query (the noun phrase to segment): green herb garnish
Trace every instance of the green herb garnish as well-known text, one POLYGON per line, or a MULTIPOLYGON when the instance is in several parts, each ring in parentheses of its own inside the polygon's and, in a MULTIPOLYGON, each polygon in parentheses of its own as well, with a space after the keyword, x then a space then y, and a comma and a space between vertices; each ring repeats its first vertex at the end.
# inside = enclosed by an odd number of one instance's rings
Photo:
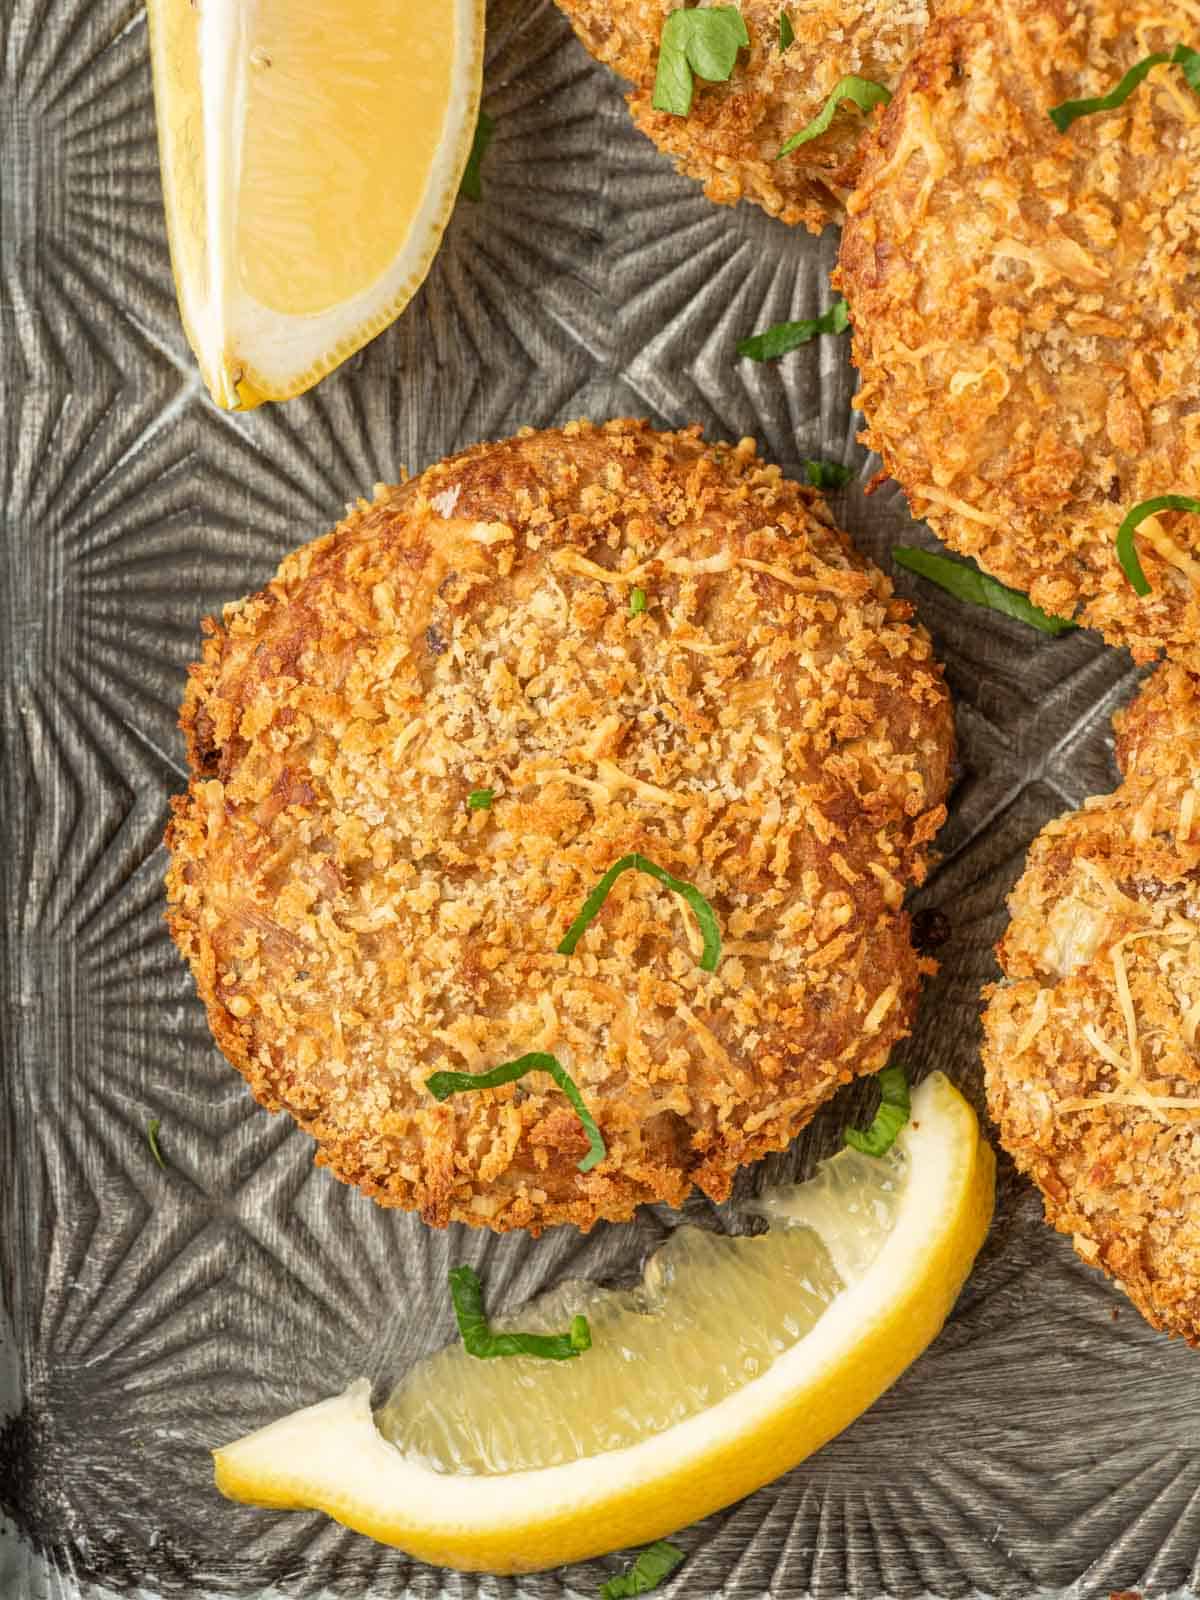
POLYGON ((473 811, 490 809, 494 801, 495 795, 495 790, 491 788, 482 788, 470 792, 467 797, 467 805, 469 810, 473 811))
POLYGON ((1200 500, 1183 495, 1167 495, 1149 499, 1137 504, 1127 513, 1119 527, 1116 538, 1116 552, 1125 575, 1137 595, 1144 596, 1151 592, 1151 586, 1143 571, 1134 541, 1134 534, 1141 523, 1157 513, 1169 510, 1200 513, 1200 500))
POLYGON ((704 971, 715 971, 720 956, 721 938, 716 916, 709 902, 694 885, 671 874, 637 852, 622 857, 607 870, 590 893, 556 949, 558 954, 571 955, 585 930, 600 910, 618 877, 626 871, 635 870, 647 874, 683 897, 692 908, 703 935, 703 950, 699 965, 704 971))
POLYGON ((631 591, 629 601, 629 615, 635 616, 646 611, 647 599, 645 590, 639 587, 634 587, 631 591))
POLYGON ((530 1071, 542 1071, 550 1075, 573 1107, 589 1140, 589 1153, 577 1164, 579 1172, 587 1172, 605 1158, 607 1152, 604 1140, 575 1083, 555 1056, 542 1052, 531 1052, 480 1074, 446 1071, 437 1072, 426 1080, 426 1088, 441 1102, 454 1093, 494 1088, 518 1080, 530 1071))
POLYGON ((1050 109, 1049 115, 1060 132, 1065 132, 1077 118, 1115 109, 1123 105, 1156 65, 1173 64, 1181 66, 1186 81, 1193 90, 1200 94, 1200 52, 1181 44, 1170 51, 1150 54, 1135 64, 1108 94, 1098 97, 1064 102, 1050 109))
POLYGON ((450 1269, 448 1276, 450 1291, 459 1330, 464 1346, 469 1354, 480 1359, 525 1355, 551 1360, 570 1360, 591 1347, 591 1335, 587 1319, 582 1315, 574 1316, 569 1333, 549 1335, 514 1332, 504 1333, 494 1332, 489 1326, 484 1308, 480 1278, 470 1265, 463 1265, 450 1269))
POLYGON ((147 1141, 153 1157, 159 1166, 165 1170, 166 1164, 159 1147, 158 1136, 162 1121, 156 1117, 147 1122, 147 1141))
POLYGON ((853 476, 853 470, 842 464, 820 460, 809 459, 803 463, 807 482, 810 486, 823 490, 839 489, 845 486, 853 476))
POLYGON ((781 11, 779 18, 779 53, 786 51, 794 41, 795 36, 793 26, 787 11, 781 11))
POLYGON ((735 349, 738 356, 758 361, 772 360, 782 356, 809 342, 820 334, 840 334, 850 326, 849 307, 845 299, 839 299, 824 313, 816 318, 775 324, 763 331, 739 341, 735 349))
POLYGON ((604 1583, 600 1592, 601 1600, 624 1600, 651 1591, 660 1585, 685 1559, 684 1552, 666 1540, 659 1540, 639 1553, 635 1560, 627 1570, 604 1583))
POLYGON ((805 127, 789 137, 779 151, 776 159, 782 159, 801 146, 825 133, 830 127, 839 104, 849 99, 865 114, 877 105, 890 103, 891 93, 884 85, 851 73, 840 79, 831 92, 822 109, 805 127))
POLYGON ((1005 585, 974 567, 939 554, 912 547, 893 547, 892 556, 896 564, 925 578, 959 599, 1001 613, 1053 636, 1058 636, 1077 627, 1072 621, 1045 612, 1022 593, 1005 585))
POLYGON ((680 116, 689 115, 693 94, 693 74, 709 82, 728 81, 740 50, 751 42, 740 10, 732 6, 704 6, 672 10, 663 26, 652 103, 654 109, 680 116))
POLYGON ((495 124, 485 111, 480 110, 471 150, 460 183, 459 194, 469 200, 478 203, 482 198, 482 181, 481 168, 483 159, 495 131, 495 124))
POLYGON ((876 1158, 884 1156, 891 1148, 899 1132, 910 1118, 910 1098, 906 1071, 900 1066, 886 1066, 877 1075, 881 1093, 880 1104, 870 1128, 864 1131, 852 1128, 844 1130, 844 1138, 847 1145, 863 1154, 876 1158))

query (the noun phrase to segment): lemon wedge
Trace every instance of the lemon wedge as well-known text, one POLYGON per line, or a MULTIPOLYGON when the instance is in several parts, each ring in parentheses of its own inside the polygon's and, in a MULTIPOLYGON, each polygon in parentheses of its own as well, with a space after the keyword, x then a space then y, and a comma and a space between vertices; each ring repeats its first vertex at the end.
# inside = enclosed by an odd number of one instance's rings
POLYGON ((994 1159, 971 1108, 943 1076, 935 1073, 914 1092, 911 1119, 882 1160, 843 1150, 806 1183, 771 1192, 759 1203, 771 1226, 764 1235, 730 1238, 681 1227, 650 1261, 638 1288, 618 1291, 572 1282, 496 1325, 543 1332, 582 1309, 589 1317, 594 1345, 578 1359, 554 1363, 521 1357, 479 1362, 456 1345, 413 1368, 375 1417, 367 1380, 215 1451, 217 1486, 231 1498, 279 1508, 317 1508, 365 1534, 440 1566, 508 1573, 546 1568, 659 1538, 745 1495, 789 1468, 841 1431, 899 1376, 940 1330, 986 1234, 994 1200, 994 1159))
POLYGON ((174 274, 183 323, 216 404, 232 409, 292 397, 311 386, 399 315, 428 271, 456 198, 478 116, 482 63, 484 0, 191 0, 148 0, 161 168, 174 274))

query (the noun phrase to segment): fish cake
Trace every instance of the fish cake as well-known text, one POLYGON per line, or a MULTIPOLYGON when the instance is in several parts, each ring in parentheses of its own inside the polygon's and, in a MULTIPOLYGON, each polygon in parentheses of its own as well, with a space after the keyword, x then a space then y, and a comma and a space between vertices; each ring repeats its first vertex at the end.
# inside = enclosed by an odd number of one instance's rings
POLYGON ((997 951, 1006 980, 986 990, 984 1059, 989 1105, 1004 1145, 1043 1193, 1047 1222, 1070 1236, 1080 1257, 1113 1277, 1153 1326, 1200 1344, 1200 1056, 1195 1035, 1200 1016, 1200 703, 1200 684, 1180 667, 1164 665, 1117 724, 1121 787, 1047 826, 1032 846, 1027 867, 1010 900, 1012 921, 997 951))
POLYGON ((1115 538, 1125 513, 1145 500, 1168 494, 1200 495, 1200 101, 1177 65, 1161 65, 1116 109, 1081 117, 1060 134, 1048 112, 1061 102, 1104 94, 1142 57, 1188 40, 1200 46, 1194 12, 1152 0, 1007 0, 1003 5, 942 5, 869 145, 843 238, 838 281, 850 304, 867 442, 940 538, 1048 611, 1098 629, 1143 662, 1164 654, 1200 670, 1200 516, 1173 510, 1141 525, 1135 541, 1152 593, 1139 599, 1118 561, 1115 538))
POLYGON ((829 129, 780 161, 777 157, 784 142, 818 116, 839 79, 854 74, 892 89, 928 21, 927 0, 790 0, 747 0, 739 7, 751 42, 740 54, 729 81, 712 83, 696 78, 691 111, 686 118, 654 110, 652 103, 662 28, 676 0, 558 0, 588 51, 634 85, 627 99, 635 124, 688 176, 701 181, 709 199, 725 205, 748 199, 788 224, 802 224, 815 233, 842 217, 846 196, 855 181, 867 119, 848 101, 837 107, 829 129), (787 14, 795 40, 780 51, 780 17, 787 14))
POLYGON ((182 714, 193 778, 169 825, 168 922, 192 969, 217 1042, 267 1108, 286 1109, 317 1142, 317 1160, 382 1203, 498 1230, 628 1218, 641 1201, 682 1202, 693 1185, 722 1200, 739 1165, 784 1146, 837 1086, 881 1067, 912 1019, 920 971, 902 904, 943 816, 953 725, 942 673, 908 607, 833 525, 821 498, 757 459, 752 444, 706 445, 698 428, 663 435, 638 422, 580 423, 474 448, 362 503, 331 533, 289 556, 264 591, 226 609, 191 674, 182 714), (545 1073, 437 1102, 425 1084, 434 1071, 482 1072, 529 1052, 552 1053, 573 1079, 607 1146, 606 1158, 585 1173, 588 1138, 563 1090, 545 1073), (556 948, 599 876, 632 851, 693 886, 712 904, 724 943, 715 971, 701 967, 701 930, 686 900, 641 871, 620 876, 571 956, 556 948))

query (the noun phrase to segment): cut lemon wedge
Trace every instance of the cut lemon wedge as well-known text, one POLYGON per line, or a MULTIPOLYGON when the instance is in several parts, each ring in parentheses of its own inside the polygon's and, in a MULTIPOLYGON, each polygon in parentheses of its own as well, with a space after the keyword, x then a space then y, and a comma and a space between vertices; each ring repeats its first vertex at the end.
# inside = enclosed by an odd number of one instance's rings
POLYGON ((148 0, 161 166, 173 266, 182 318, 206 382, 217 404, 230 409, 293 396, 309 387, 397 317, 426 275, 454 204, 478 116, 485 0, 194 0, 148 0))
POLYGON ((988 1229, 994 1198, 994 1159, 970 1107, 942 1075, 934 1074, 914 1093, 911 1119, 883 1160, 843 1150, 806 1183, 768 1193, 759 1204, 771 1224, 765 1235, 731 1238, 682 1227, 650 1261, 638 1288, 614 1291, 571 1282, 496 1325, 545 1332, 582 1309, 590 1320, 593 1346, 577 1360, 550 1362, 521 1357, 479 1362, 456 1345, 413 1368, 374 1417, 367 1380, 215 1452, 217 1485, 232 1498, 278 1508, 319 1508, 349 1526, 440 1566, 505 1573, 546 1568, 659 1538, 739 1498, 788 1469, 841 1431, 901 1374, 942 1327, 988 1229))

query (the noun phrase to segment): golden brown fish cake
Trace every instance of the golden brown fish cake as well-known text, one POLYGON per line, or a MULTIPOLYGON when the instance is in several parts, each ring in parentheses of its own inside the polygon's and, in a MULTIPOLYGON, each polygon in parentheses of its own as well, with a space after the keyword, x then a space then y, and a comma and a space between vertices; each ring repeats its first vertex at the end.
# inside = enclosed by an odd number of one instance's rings
POLYGON ((990 1108, 1004 1145, 1043 1192, 1047 1221, 1072 1237, 1079 1256, 1114 1277, 1153 1326, 1200 1345, 1200 999, 1200 686, 1180 667, 1162 667, 1127 712, 1116 719, 1122 786, 1045 827, 1030 851, 1027 868, 1010 899, 1012 921, 997 951, 1006 980, 986 990, 984 1059, 990 1108))
POLYGON ((286 1108, 318 1142, 318 1160, 383 1203, 498 1229, 627 1218, 642 1200, 682 1201, 693 1184, 723 1199, 738 1165, 785 1145, 840 1083, 880 1067, 911 1019, 920 974, 901 901, 942 818, 953 732, 946 691, 928 639, 882 574, 856 555, 819 500, 755 458, 753 444, 706 446, 697 429, 662 435, 637 422, 583 423, 474 448, 361 505, 332 533, 289 556, 265 591, 226 610, 192 672, 182 715, 194 778, 170 825, 169 924, 192 967, 218 1043, 268 1108, 286 1108), (608 1159, 583 1175, 583 1127, 549 1077, 435 1101, 424 1084, 435 1069, 481 1071, 532 1050, 555 1053, 576 1081, 607 1142, 608 1159), (698 928, 684 901, 641 873, 623 875, 572 957, 555 954, 560 937, 603 870, 632 850, 696 884, 714 905, 726 943, 715 973, 700 969, 698 928), (494 789, 490 809, 468 809, 468 793, 494 789))
POLYGON ((1058 102, 1106 93, 1141 56, 1200 37, 1194 9, 1153 0, 1020 0, 983 6, 958 2, 941 6, 886 114, 870 137, 860 187, 849 203, 838 281, 850 301, 868 442, 939 537, 1054 614, 1072 616, 1148 661, 1162 652, 1200 670, 1200 517, 1172 512, 1142 526, 1136 542, 1153 594, 1137 598, 1117 560, 1114 536, 1127 509, 1161 494, 1200 495, 1200 99, 1175 65, 1158 67, 1118 110, 1082 117, 1060 135, 1048 113, 1058 102))
POLYGON ((827 132, 777 161, 783 143, 817 116, 840 78, 854 73, 892 89, 928 21, 928 0, 748 0, 739 7, 751 39, 727 83, 696 81, 691 111, 687 118, 653 110, 652 101, 662 26, 678 0, 558 0, 587 50, 635 86, 627 98, 636 125, 689 176, 702 182, 709 199, 727 205, 746 198, 788 224, 802 223, 814 233, 842 218, 845 198, 855 182, 867 119, 850 103, 840 105, 827 132), (795 41, 782 53, 779 48, 781 13, 790 19, 795 41))

